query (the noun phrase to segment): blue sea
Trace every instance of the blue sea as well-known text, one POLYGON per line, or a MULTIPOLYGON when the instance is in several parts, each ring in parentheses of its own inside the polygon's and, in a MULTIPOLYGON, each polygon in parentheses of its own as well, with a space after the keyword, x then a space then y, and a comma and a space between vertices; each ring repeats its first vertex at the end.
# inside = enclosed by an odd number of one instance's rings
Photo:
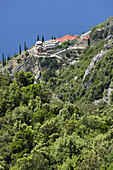
POLYGON ((0 60, 3 52, 7 58, 8 52, 11 56, 18 52, 19 43, 21 46, 23 51, 24 46, 24 42, 26 42, 28 48, 32 46, 36 41, 37 34, 39 34, 41 40, 43 34, 46 40, 51 39, 52 35, 58 38, 63 36, 66 34, 80 34, 84 31, 85 32, 89 30, 92 26, 96 26, 98 23, 103 22, 110 16, 113 16, 113 0, 0 0, 0 60))

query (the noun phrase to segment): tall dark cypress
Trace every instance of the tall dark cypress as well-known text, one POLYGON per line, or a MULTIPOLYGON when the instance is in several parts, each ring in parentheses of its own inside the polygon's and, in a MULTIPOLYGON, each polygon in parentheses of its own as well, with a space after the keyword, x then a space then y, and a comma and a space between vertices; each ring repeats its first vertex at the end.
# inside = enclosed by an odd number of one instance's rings
POLYGON ((10 59, 10 56, 8 52, 7 61, 11 60, 10 59))
POLYGON ((44 36, 42 34, 42 42, 44 42, 44 36))
POLYGON ((27 49, 26 42, 24 42, 24 51, 28 50, 27 49))
POLYGON ((39 41, 39 33, 37 36, 37 41, 39 41))
POLYGON ((2 57, 3 67, 5 65, 4 58, 4 54, 3 52, 2 57))
POLYGON ((4 60, 4 65, 6 65, 6 56, 4 60))
POLYGON ((21 45, 19 45, 19 54, 21 54, 21 45))

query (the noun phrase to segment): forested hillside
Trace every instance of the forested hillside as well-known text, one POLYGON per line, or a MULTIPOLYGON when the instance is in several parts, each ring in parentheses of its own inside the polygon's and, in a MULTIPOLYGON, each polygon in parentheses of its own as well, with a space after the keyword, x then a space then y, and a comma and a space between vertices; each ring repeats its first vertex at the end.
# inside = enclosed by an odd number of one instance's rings
MULTIPOLYGON (((5 74, 0 73, 0 170, 113 170, 113 91, 113 18, 109 18, 105 23, 100 24, 96 27, 91 27, 90 44, 84 51, 78 51, 79 55, 79 62, 72 64, 68 61, 66 61, 66 57, 63 54, 62 62, 56 59, 46 58, 40 59, 38 64, 40 67, 41 75, 37 82, 35 80, 35 76, 27 70, 16 72, 14 78, 10 77, 9 73, 5 74), (65 59, 65 67, 63 64, 65 59)), ((70 51, 68 56, 69 58, 74 57, 74 52, 70 51)))
MULTIPOLYGON (((107 95, 108 91, 108 89, 112 87, 113 69, 112 71, 113 63, 113 19, 111 18, 104 23, 100 24, 96 27, 92 27, 91 35, 90 44, 84 51, 83 55, 79 55, 79 61, 74 64, 69 64, 65 67, 60 68, 58 75, 57 73, 53 76, 52 76, 47 73, 51 72, 47 69, 42 73, 42 83, 46 88, 50 88, 51 89, 53 93, 57 94, 58 98, 64 101, 70 101, 71 103, 86 102, 84 103, 95 101, 102 99, 101 101, 106 101, 107 103, 111 103, 110 102, 107 95)), ((56 70, 53 67, 52 71, 56 70)))

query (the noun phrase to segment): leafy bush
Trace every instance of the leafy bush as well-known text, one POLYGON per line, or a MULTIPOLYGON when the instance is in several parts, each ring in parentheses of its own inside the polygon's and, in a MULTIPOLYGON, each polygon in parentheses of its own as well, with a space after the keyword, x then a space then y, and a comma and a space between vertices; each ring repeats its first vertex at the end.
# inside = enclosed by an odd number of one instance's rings
POLYGON ((29 54, 29 52, 27 50, 25 53, 26 58, 29 54))
POLYGON ((17 63, 20 63, 21 62, 21 58, 18 58, 17 61, 17 63))

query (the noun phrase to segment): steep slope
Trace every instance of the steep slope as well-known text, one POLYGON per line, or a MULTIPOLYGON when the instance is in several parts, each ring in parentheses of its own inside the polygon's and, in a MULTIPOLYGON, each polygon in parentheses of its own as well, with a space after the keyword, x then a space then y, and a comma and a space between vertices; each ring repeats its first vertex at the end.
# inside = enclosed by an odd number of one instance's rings
MULTIPOLYGON (((30 60, 30 57, 24 58, 24 64, 30 67, 31 70, 22 70, 15 74, 13 79, 7 74, 0 73, 0 169, 3 170, 60 170, 71 170, 75 169, 80 170, 113 170, 113 93, 111 92, 113 89, 113 38, 111 34, 112 18, 111 18, 105 23, 101 24, 95 29, 95 34, 98 35, 95 39, 91 37, 91 46, 87 47, 83 55, 79 55, 79 61, 74 64, 70 64, 69 62, 65 62, 65 67, 62 62, 63 61, 45 58, 38 60, 30 60), (34 84, 35 79, 35 69, 38 70, 39 66, 41 71, 40 79, 34 84), (105 37, 103 31, 100 37, 96 32, 102 27, 103 30, 109 29, 108 35, 105 37), (95 101, 108 98, 112 104, 106 104, 106 102, 101 102, 96 105, 93 102, 95 101), (34 75, 30 72, 26 71, 32 71, 34 75)), ((20 69, 23 64, 23 61, 18 58, 18 65, 20 69)), ((10 62, 15 63, 15 59, 10 62)), ((70 52, 70 56, 74 54, 72 53, 70 52)), ((64 55, 63 59, 67 59, 64 55)))
MULTIPOLYGON (((55 93, 57 94, 59 98, 65 101, 66 100, 73 102, 81 101, 82 102, 90 102, 104 98, 107 103, 109 103, 106 97, 110 98, 109 87, 112 82, 113 73, 112 69, 113 67, 112 62, 113 64, 113 18, 109 18, 106 22, 98 25, 97 27, 93 27, 91 33, 91 45, 85 50, 83 55, 79 57, 79 62, 75 63, 74 65, 70 65, 66 68, 62 68, 56 76, 50 77, 49 78, 47 82, 41 82, 43 83, 55 93), (107 97, 107 93, 109 94, 107 97)), ((42 80, 44 80, 43 77, 46 76, 42 74, 42 80)))

